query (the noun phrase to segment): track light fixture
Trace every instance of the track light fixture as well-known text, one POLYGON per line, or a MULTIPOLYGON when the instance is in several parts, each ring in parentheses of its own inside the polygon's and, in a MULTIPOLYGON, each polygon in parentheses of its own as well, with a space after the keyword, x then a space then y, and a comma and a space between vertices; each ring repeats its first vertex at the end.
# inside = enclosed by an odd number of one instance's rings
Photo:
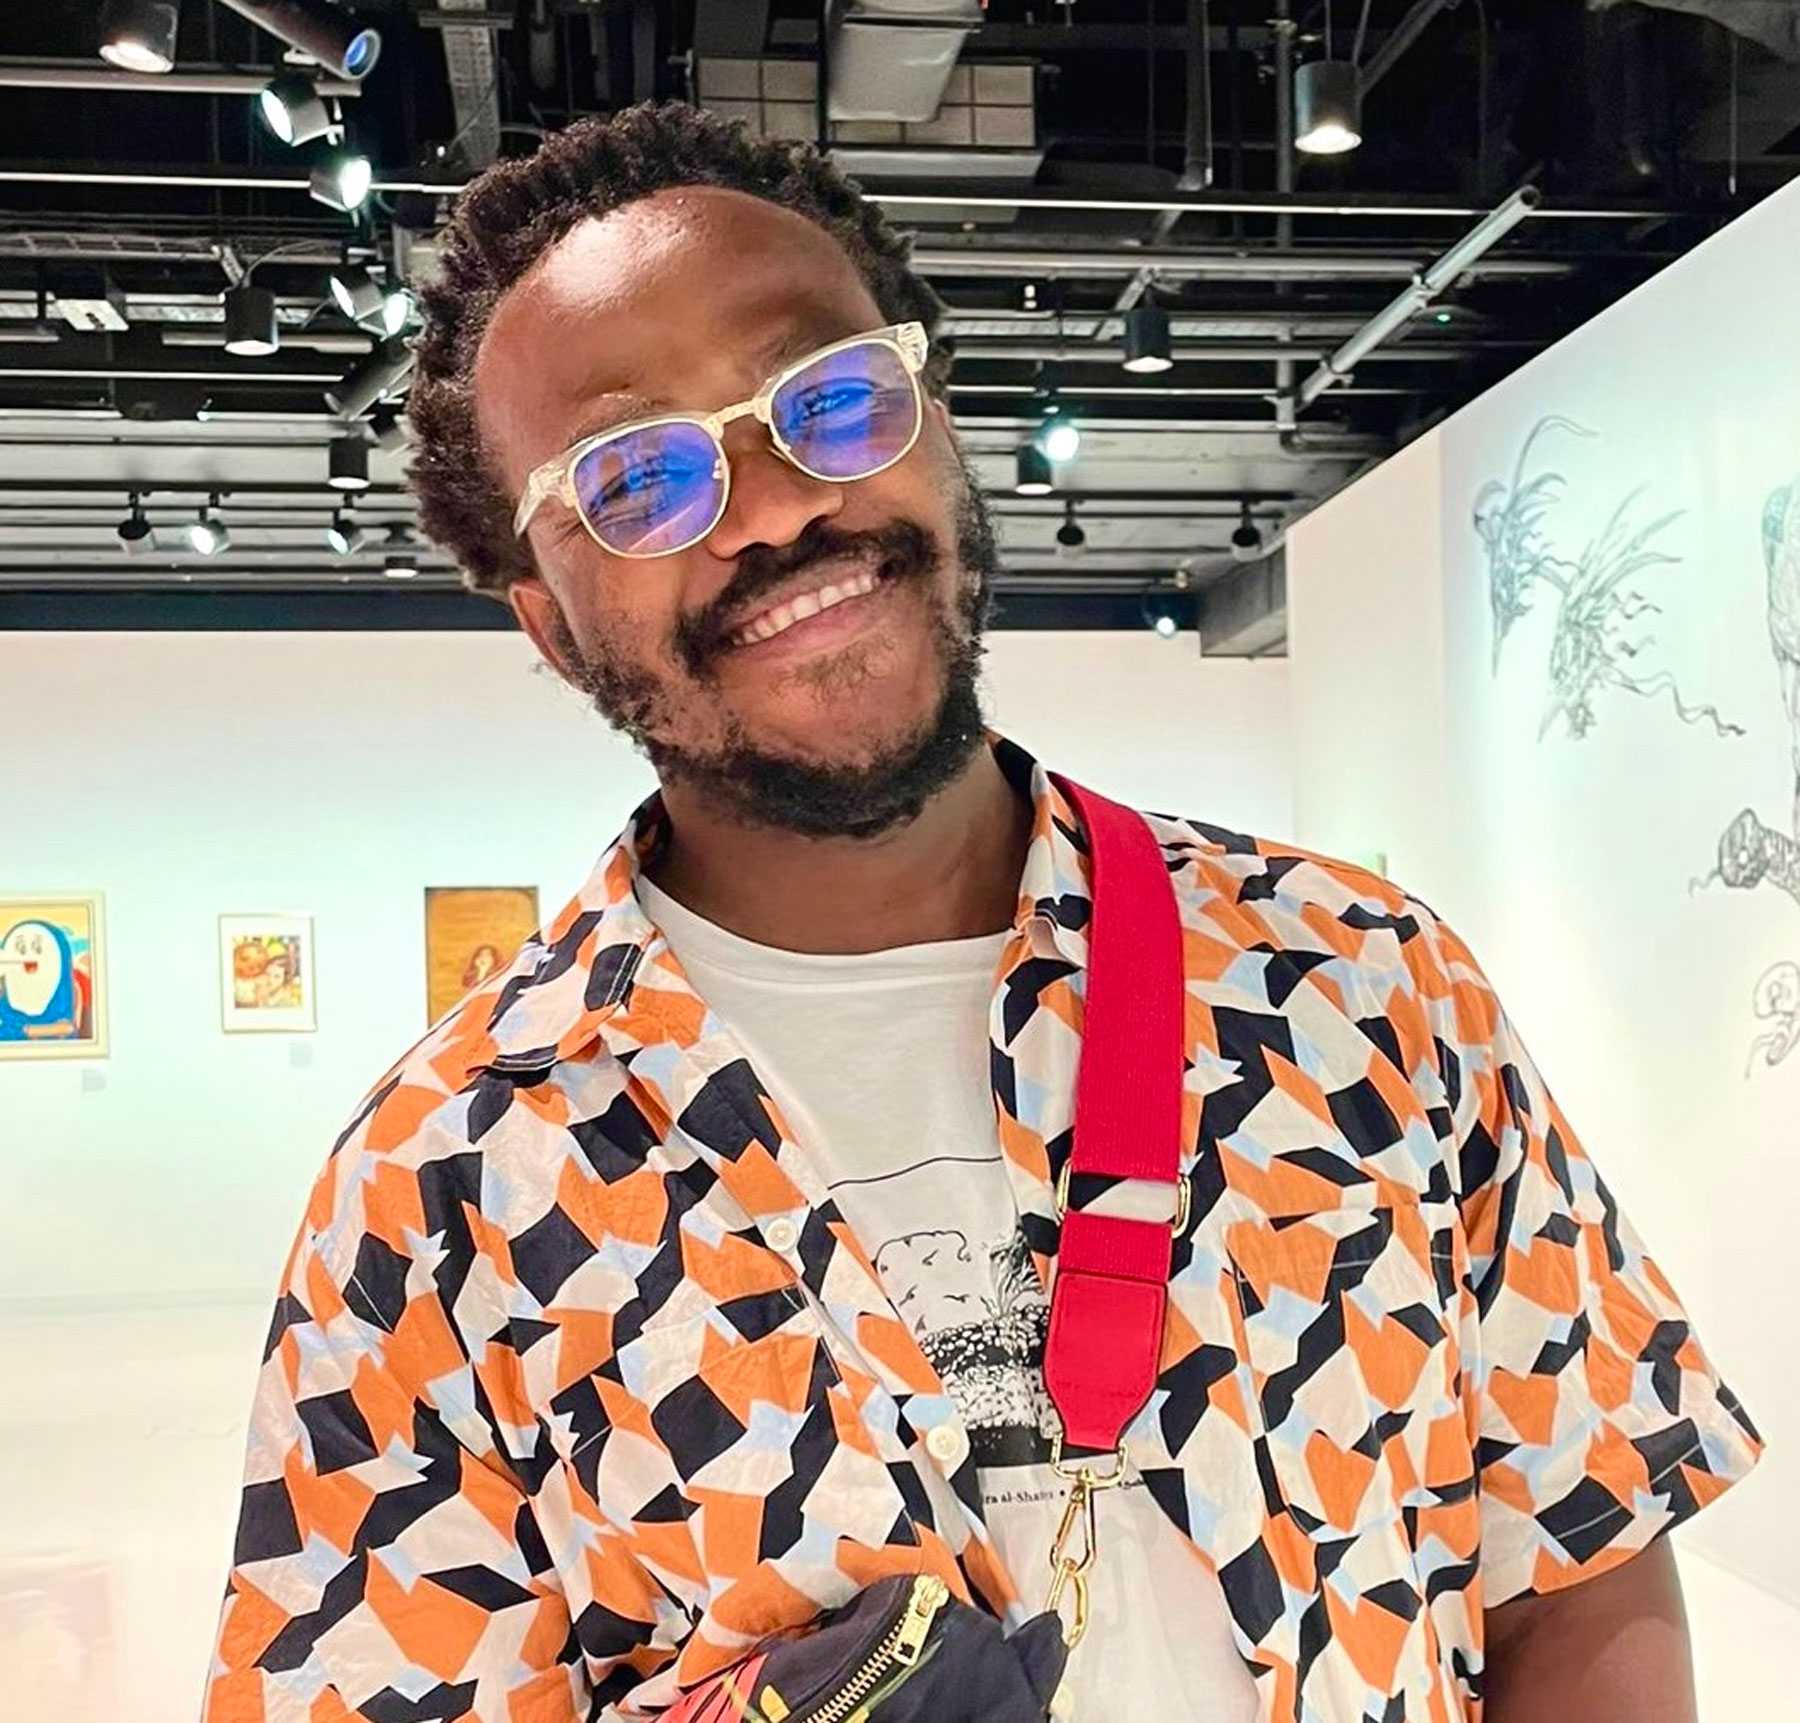
POLYGON ((214 556, 229 548, 231 537, 227 526, 212 513, 219 505, 219 493, 213 493, 206 504, 202 505, 195 520, 186 525, 185 534, 189 548, 201 555, 214 556))
POLYGON ((1250 505, 1246 500, 1241 506, 1240 523, 1230 536, 1230 553, 1234 561, 1241 563, 1255 562, 1263 553, 1263 539, 1261 533, 1254 523, 1250 505))
POLYGON ((115 529, 123 552, 127 555, 137 555, 153 547, 152 528, 143 510, 139 493, 134 491, 129 494, 129 514, 115 529))
POLYGON ((378 31, 362 24, 352 14, 323 0, 223 0, 224 4, 292 48, 297 49, 341 77, 360 80, 372 70, 380 54, 381 38, 378 31))
POLYGON ((1021 444, 1017 451, 1015 493, 1024 496, 1039 496, 1051 494, 1054 487, 1050 463, 1043 451, 1034 443, 1021 444))
POLYGON ((369 537, 368 529, 355 522, 347 504, 333 512, 325 534, 328 547, 338 556, 348 556, 363 548, 369 537))
POLYGON ((406 579, 415 577, 418 571, 418 556, 408 528, 404 524, 394 523, 387 528, 382 570, 389 578, 406 579))
POLYGON ((1162 639, 1172 639, 1176 637, 1191 609, 1191 602, 1185 594, 1159 592, 1153 589, 1146 589, 1142 597, 1141 608, 1145 623, 1162 639))
POLYGON ((346 420, 357 419, 400 386, 413 367, 414 355, 403 341, 384 340, 335 387, 324 392, 324 400, 333 413, 346 420))
POLYGON ((1073 497, 1065 500, 1064 518, 1055 535, 1059 556, 1070 559, 1080 556, 1086 545, 1086 533, 1076 520, 1076 504, 1073 497))
POLYGON ((257 107, 265 125, 278 140, 290 146, 299 146, 334 132, 336 126, 326 102, 318 93, 312 80, 300 73, 284 73, 270 81, 258 94, 257 107))
POLYGON ((368 468, 368 444, 360 434, 350 434, 334 438, 329 451, 328 485, 335 490, 350 492, 366 490, 370 483, 368 468))
POLYGON ((372 167, 367 157, 342 146, 334 146, 312 167, 309 183, 310 194, 314 199, 342 212, 351 213, 359 209, 366 200, 372 185, 372 167))
POLYGON ((398 336, 412 320, 416 303, 411 292, 403 287, 395 287, 383 295, 381 303, 373 321, 374 328, 385 337, 398 336))
POLYGON ((1059 415, 1046 423, 1039 435, 1039 443, 1045 457, 1051 462, 1060 463, 1073 459, 1079 450, 1081 438, 1079 426, 1072 419, 1059 415))
POLYGON ((406 447, 409 440, 408 432, 397 411, 393 408, 383 407, 371 414, 367 422, 367 434, 370 441, 377 447, 389 452, 397 451, 406 447))
POLYGON ((178 0, 108 0, 101 13, 99 24, 99 54, 108 63, 127 71, 157 74, 170 72, 174 63, 179 16, 178 0))
POLYGON ((226 331, 225 350, 238 356, 263 356, 275 353, 279 346, 276 299, 272 291, 252 285, 247 279, 225 290, 222 299, 226 331))
POLYGON ((378 313, 383 303, 383 290, 366 269, 360 266, 347 265, 331 272, 328 285, 330 296, 340 311, 348 318, 360 324, 378 313))
POLYGON ((1320 155, 1341 154, 1356 149, 1362 141, 1360 110, 1361 90, 1359 69, 1352 62, 1327 59, 1300 65, 1294 78, 1295 124, 1295 148, 1306 153, 1320 155))
POLYGON ((1129 372, 1145 374, 1166 371, 1172 367, 1170 322, 1167 312, 1160 307, 1146 302, 1133 306, 1126 312, 1124 322, 1125 355, 1122 367, 1129 372))

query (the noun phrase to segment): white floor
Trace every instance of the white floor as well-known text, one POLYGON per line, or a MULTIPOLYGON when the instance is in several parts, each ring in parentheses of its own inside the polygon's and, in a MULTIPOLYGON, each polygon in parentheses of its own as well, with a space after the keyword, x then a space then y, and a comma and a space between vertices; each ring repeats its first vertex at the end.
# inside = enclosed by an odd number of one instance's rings
MULTIPOLYGON (((0 1622, 1 1719, 19 1723, 194 1723, 230 1547, 246 1405, 269 1314, 261 1298, 236 1304, 172 1305, 126 1313, 94 1307, 0 1311, 0 1622)), ((1794 1648, 1800 1644, 1800 1611, 1685 1549, 1681 1554, 1706 1723, 1742 1723, 1795 1715, 1794 1648)))

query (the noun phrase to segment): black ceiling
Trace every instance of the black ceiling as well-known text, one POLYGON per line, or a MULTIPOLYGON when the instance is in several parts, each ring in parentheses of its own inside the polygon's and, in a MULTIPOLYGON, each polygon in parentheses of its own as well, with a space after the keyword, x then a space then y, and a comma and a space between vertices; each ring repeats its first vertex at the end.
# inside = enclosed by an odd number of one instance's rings
MULTIPOLYGON (((1282 43, 1298 65, 1325 55, 1326 7, 1282 0, 1164 0, 1149 5, 992 1, 962 45, 961 66, 1006 73, 1030 112, 1002 114, 1008 147, 921 144, 918 129, 839 126, 833 147, 907 228, 952 317, 952 406, 1000 518, 1009 569, 1002 626, 1141 626, 1146 589, 1174 592, 1211 652, 1280 652, 1285 636, 1279 536, 1285 525, 1786 181, 1800 162, 1800 42, 1753 39, 1768 10, 1723 0, 1589 8, 1573 0, 1339 0, 1330 13, 1334 58, 1347 59, 1362 27, 1363 145, 1337 158, 1281 151, 1282 43), (1323 362, 1494 208, 1528 185, 1538 207, 1315 399, 1295 393, 1323 362), (1084 444, 1047 499, 1012 494, 1013 456, 1053 403, 1083 426, 1084 444), (1148 293, 1174 320, 1175 367, 1146 376, 1121 369, 1119 311, 1148 293), (1247 562, 1230 542, 1247 515, 1271 555, 1247 562), (1058 545, 1072 505, 1085 545, 1058 545)), ((355 11, 383 34, 381 61, 342 110, 351 141, 374 162, 376 192, 358 215, 337 213, 306 195, 307 167, 324 145, 287 149, 257 121, 248 89, 283 66, 281 43, 217 0, 183 0, 176 73, 246 74, 230 94, 95 87, 98 7, 64 2, 7 8, 0 23, 0 626, 458 626, 505 620, 499 608, 459 597, 453 568, 425 546, 412 579, 385 573, 382 545, 409 532, 403 448, 375 448, 358 514, 378 529, 369 549, 338 558, 324 544, 326 445, 365 426, 332 415, 324 392, 374 344, 329 301, 331 269, 358 262, 395 284, 425 274, 450 190, 495 155, 528 151, 542 130, 649 95, 712 99, 759 60, 791 78, 817 62, 819 6, 760 0, 488 1, 487 10, 369 0, 355 11), (133 491, 163 535, 215 493, 233 543, 213 559, 165 548, 127 558, 114 532, 133 491), (282 348, 264 359, 224 352, 219 294, 249 264, 282 305, 282 348), (111 304, 124 329, 80 331, 82 301, 111 304)), ((768 72, 759 99, 715 103, 777 125, 768 72)))

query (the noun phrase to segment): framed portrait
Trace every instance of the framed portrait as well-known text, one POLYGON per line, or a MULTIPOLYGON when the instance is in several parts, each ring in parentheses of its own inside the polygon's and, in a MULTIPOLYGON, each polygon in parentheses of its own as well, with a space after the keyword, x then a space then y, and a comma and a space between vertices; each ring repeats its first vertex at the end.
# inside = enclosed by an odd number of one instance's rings
POLYGON ((293 914, 226 914, 219 916, 219 937, 223 1028, 227 1032, 313 1032, 316 1028, 316 968, 312 918, 293 914))
POLYGON ((538 928, 538 895, 536 887, 457 887, 425 889, 425 944, 428 1023, 435 1023, 463 998, 512 962, 522 944, 538 928))
POLYGON ((106 1055, 107 988, 101 896, 0 897, 0 1059, 93 1058, 106 1055))

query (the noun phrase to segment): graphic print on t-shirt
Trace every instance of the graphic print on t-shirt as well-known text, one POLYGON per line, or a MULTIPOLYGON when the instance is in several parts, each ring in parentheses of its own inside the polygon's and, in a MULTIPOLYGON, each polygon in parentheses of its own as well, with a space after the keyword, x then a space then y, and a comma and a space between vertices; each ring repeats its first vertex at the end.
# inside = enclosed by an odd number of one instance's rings
POLYGON ((902 1234, 879 1245, 873 1258, 878 1274, 956 1406, 970 1438, 971 1451, 979 1468, 1033 1464, 1048 1458, 1055 1422, 1040 1374, 1050 1310, 1023 1236, 1017 1229, 996 1240, 972 1242, 962 1231, 933 1229, 902 1234))

